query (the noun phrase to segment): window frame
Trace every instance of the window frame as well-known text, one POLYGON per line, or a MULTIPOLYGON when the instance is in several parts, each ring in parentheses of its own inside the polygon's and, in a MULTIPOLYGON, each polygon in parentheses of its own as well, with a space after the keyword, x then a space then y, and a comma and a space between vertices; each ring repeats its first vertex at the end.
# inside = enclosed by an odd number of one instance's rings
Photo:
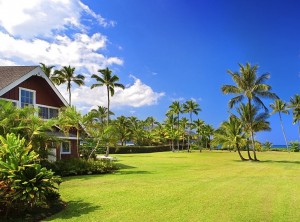
POLYGON ((33 102, 32 106, 35 107, 36 107, 36 91, 31 89, 20 87, 19 88, 19 106, 20 108, 24 108, 26 106, 22 107, 22 90, 24 91, 28 91, 33 93, 33 102))
POLYGON ((71 141, 63 141, 62 143, 61 141, 60 148, 60 153, 63 154, 71 154, 71 141), (67 152, 63 151, 63 145, 64 143, 68 143, 69 145, 69 151, 67 152))
POLYGON ((36 105, 39 110, 40 107, 43 108, 47 108, 48 110, 48 118, 44 119, 46 118, 42 118, 43 117, 39 115, 39 111, 38 112, 38 116, 41 118, 45 120, 51 119, 56 117, 50 117, 50 109, 54 109, 57 110, 57 114, 59 114, 59 109, 61 109, 56 107, 50 106, 45 105, 37 104, 36 105))

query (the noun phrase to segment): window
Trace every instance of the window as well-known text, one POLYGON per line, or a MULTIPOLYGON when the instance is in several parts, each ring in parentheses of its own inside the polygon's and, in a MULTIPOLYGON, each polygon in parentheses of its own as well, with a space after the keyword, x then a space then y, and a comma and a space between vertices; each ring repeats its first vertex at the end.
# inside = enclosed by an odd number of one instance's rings
POLYGON ((22 108, 26 106, 33 106, 35 103, 35 91, 22 88, 20 88, 20 98, 21 106, 22 108))
POLYGON ((71 142, 62 142, 61 145, 61 154, 70 154, 71 152, 71 142))
POLYGON ((44 119, 50 119, 58 116, 58 109, 54 108, 47 107, 41 106, 39 106, 39 117, 43 118, 44 119))

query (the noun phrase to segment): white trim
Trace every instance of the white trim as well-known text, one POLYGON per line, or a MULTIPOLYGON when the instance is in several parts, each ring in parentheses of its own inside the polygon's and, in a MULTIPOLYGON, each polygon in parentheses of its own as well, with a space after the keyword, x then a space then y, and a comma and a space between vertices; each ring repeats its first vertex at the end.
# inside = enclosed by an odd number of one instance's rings
POLYGON ((9 99, 0 97, 0 100, 10 101, 11 102, 16 103, 16 106, 19 107, 19 101, 17 100, 9 99))
POLYGON ((58 90, 51 81, 42 70, 38 65, 36 68, 31 71, 20 78, 9 85, 0 90, 0 96, 4 94, 15 87, 23 82, 32 76, 39 76, 45 79, 49 85, 56 94, 60 99, 62 103, 66 106, 70 106, 58 90))
POLYGON ((57 107, 51 106, 41 104, 37 104, 36 102, 36 106, 38 107, 42 107, 47 108, 55 109, 59 110, 61 108, 57 107))
MULTIPOLYGON (((62 139, 66 139, 73 140, 77 140, 77 137, 63 137, 59 136, 61 137, 57 137, 55 138, 62 139)), ((78 139, 81 140, 81 138, 78 139)))
POLYGON ((33 104, 32 104, 35 108, 36 106, 36 91, 31 89, 20 87, 19 88, 19 106, 17 106, 22 108, 21 105, 22 105, 21 98, 21 93, 22 89, 24 91, 28 91, 33 93, 33 104))
POLYGON ((64 141, 62 142, 61 141, 60 148, 60 154, 71 154, 71 142, 69 141, 64 141), (63 143, 69 143, 69 152, 65 152, 61 151, 63 150, 62 144, 63 146, 63 143))

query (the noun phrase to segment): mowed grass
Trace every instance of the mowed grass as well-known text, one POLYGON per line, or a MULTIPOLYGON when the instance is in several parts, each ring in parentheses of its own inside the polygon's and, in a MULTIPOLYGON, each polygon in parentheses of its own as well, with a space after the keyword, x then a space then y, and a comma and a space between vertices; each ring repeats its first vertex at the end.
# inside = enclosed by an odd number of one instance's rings
POLYGON ((135 221, 266 221, 300 221, 300 153, 266 152, 257 154, 261 162, 243 162, 239 160, 237 153, 229 152, 206 151, 202 153, 197 152, 189 153, 174 153, 168 152, 160 153, 115 155, 118 159, 118 163, 122 169, 114 174, 71 177, 65 178, 60 188, 62 199, 68 203, 68 207, 64 211, 53 216, 48 221, 135 221))

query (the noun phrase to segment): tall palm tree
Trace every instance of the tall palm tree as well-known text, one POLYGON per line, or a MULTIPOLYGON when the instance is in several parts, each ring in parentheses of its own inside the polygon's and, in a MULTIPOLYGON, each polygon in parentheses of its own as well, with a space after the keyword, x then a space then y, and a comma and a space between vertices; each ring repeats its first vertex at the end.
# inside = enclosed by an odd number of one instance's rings
POLYGON ((200 153, 201 151, 201 142, 202 130, 204 126, 204 124, 205 124, 203 120, 199 119, 193 121, 193 126, 196 130, 197 136, 198 138, 197 139, 199 147, 200 153))
MULTIPOLYGON (((271 86, 265 83, 270 77, 269 73, 265 73, 258 77, 257 75, 258 65, 251 66, 250 62, 245 65, 239 64, 240 69, 239 72, 233 72, 229 70, 227 72, 231 75, 233 82, 234 80, 235 85, 223 85, 221 89, 224 94, 233 94, 237 96, 229 100, 229 107, 231 108, 238 103, 241 103, 246 98, 248 106, 250 112, 251 112, 253 104, 263 107, 266 111, 268 110, 261 99, 262 98, 278 99, 278 96, 274 93, 271 92, 271 86)), ((256 161, 254 135, 253 127, 253 123, 250 122, 250 130, 252 141, 252 147, 256 161)))
POLYGON ((222 123, 219 129, 217 129, 214 133, 213 143, 216 145, 222 144, 222 148, 229 147, 234 147, 237 149, 239 156, 242 161, 244 161, 249 160, 243 157, 240 148, 246 144, 246 137, 244 132, 243 131, 243 125, 240 119, 233 115, 231 115, 227 121, 222 122, 222 123))
POLYGON ((188 152, 190 152, 190 136, 193 119, 192 121, 192 115, 193 113, 197 115, 198 115, 198 112, 201 111, 200 106, 199 108, 199 104, 192 100, 190 100, 186 101, 183 105, 183 112, 188 113, 189 113, 190 119, 190 123, 188 137, 188 152))
POLYGON ((292 108, 293 112, 293 124, 297 123, 298 125, 298 130, 299 142, 300 140, 300 95, 296 94, 297 95, 293 95, 295 96, 290 98, 290 103, 288 104, 288 108, 292 108))
POLYGON ((119 81, 119 77, 116 75, 112 75, 112 71, 110 69, 106 68, 107 69, 99 69, 98 72, 100 72, 101 76, 94 74, 90 77, 93 78, 98 82, 91 86, 91 90, 92 89, 96 87, 106 86, 107 92, 107 110, 108 108, 107 117, 107 126, 109 122, 110 108, 110 96, 114 96, 115 88, 119 88, 124 89, 125 87, 123 84, 116 82, 119 81))
POLYGON ((74 83, 79 86, 80 86, 84 85, 84 81, 85 77, 82 75, 81 74, 75 75, 75 67, 71 67, 70 65, 68 66, 63 66, 61 70, 57 70, 55 73, 54 77, 58 79, 59 79, 59 84, 62 84, 66 83, 67 85, 67 90, 69 93, 69 104, 71 107, 71 91, 72 83, 74 83))
POLYGON ((174 152, 175 151, 174 146, 174 139, 176 139, 178 135, 176 130, 176 132, 175 133, 174 126, 177 121, 177 116, 176 118, 171 110, 168 110, 166 114, 166 118, 164 122, 165 127, 166 131, 166 134, 168 137, 170 139, 172 152, 174 152))
POLYGON ((182 150, 184 149, 185 143, 186 132, 189 120, 185 117, 183 117, 182 119, 181 117, 180 124, 180 130, 182 137, 182 150))
MULTIPOLYGON (((179 131, 180 127, 179 129, 180 114, 182 111, 182 106, 179 101, 174 101, 169 107, 171 112, 172 112, 176 115, 177 115, 177 133, 179 136, 179 131)), ((179 137, 177 140, 177 148, 179 152, 179 137)))
POLYGON ((270 106, 272 109, 273 110, 271 114, 279 113, 277 114, 279 114, 280 122, 282 130, 286 145, 287 150, 289 150, 288 145, 288 144, 284 128, 282 119, 281 114, 281 113, 288 114, 289 114, 289 111, 287 110, 287 106, 285 102, 279 99, 277 99, 273 102, 275 103, 270 104, 270 106))

